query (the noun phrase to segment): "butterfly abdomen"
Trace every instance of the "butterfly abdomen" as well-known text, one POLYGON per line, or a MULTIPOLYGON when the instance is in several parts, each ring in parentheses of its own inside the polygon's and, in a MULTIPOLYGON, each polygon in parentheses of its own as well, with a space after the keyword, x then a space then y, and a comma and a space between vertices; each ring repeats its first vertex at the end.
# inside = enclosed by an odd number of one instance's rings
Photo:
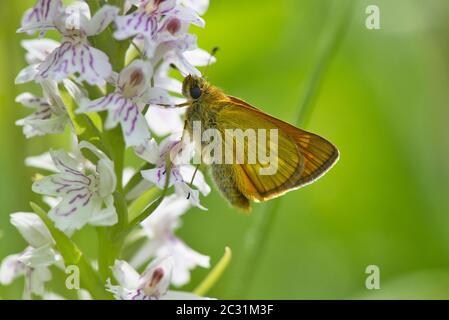
POLYGON ((225 198, 229 201, 231 205, 240 209, 248 212, 251 208, 249 200, 244 195, 238 188, 237 185, 235 173, 232 165, 220 164, 211 165, 211 173, 217 187, 225 198))

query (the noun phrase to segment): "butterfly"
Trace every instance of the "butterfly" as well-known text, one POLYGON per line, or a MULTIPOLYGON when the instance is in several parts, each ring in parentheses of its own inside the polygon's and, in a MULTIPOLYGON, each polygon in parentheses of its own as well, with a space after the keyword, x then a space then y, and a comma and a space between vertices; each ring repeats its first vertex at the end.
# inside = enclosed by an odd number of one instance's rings
MULTIPOLYGON (((191 75, 184 78, 182 91, 187 100, 183 105, 188 107, 185 114, 185 132, 191 136, 195 136, 195 122, 200 123, 202 132, 212 129, 218 132, 221 136, 228 137, 229 130, 265 130, 271 132, 275 131, 277 135, 276 139, 270 138, 267 144, 272 147, 277 165, 276 170, 271 174, 261 174, 261 169, 266 168, 267 164, 260 161, 241 161, 214 163, 209 164, 212 177, 221 193, 233 207, 246 211, 251 211, 251 201, 260 202, 266 201, 282 195, 289 191, 297 189, 315 181, 324 174, 335 164, 339 157, 339 151, 334 145, 321 136, 305 131, 265 113, 259 109, 238 98, 226 95, 222 90, 212 85, 203 78, 191 75)), ((237 150, 243 150, 243 158, 247 157, 251 146, 249 139, 238 139, 234 136, 230 141, 226 140, 222 149, 232 150, 233 156, 237 150)), ((204 145, 204 141, 194 141, 198 145, 204 145)))

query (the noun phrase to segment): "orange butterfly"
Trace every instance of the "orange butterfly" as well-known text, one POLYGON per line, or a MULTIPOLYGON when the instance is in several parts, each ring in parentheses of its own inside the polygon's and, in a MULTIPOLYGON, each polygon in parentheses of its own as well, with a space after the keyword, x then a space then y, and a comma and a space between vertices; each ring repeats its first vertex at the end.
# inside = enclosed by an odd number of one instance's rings
MULTIPOLYGON (((203 132, 209 129, 215 129, 223 136, 227 136, 227 130, 270 130, 275 129, 278 134, 275 140, 270 135, 269 145, 274 147, 276 157, 277 169, 273 174, 261 174, 261 169, 268 166, 259 160, 233 163, 223 162, 210 164, 212 176, 218 188, 231 205, 248 212, 251 208, 250 200, 258 202, 270 200, 289 191, 297 189, 316 180, 329 170, 338 159, 339 151, 333 144, 318 135, 304 131, 265 113, 245 102, 237 98, 226 95, 218 88, 210 84, 202 78, 189 75, 183 81, 183 95, 188 99, 186 117, 186 131, 190 136, 194 136, 195 121, 199 121, 202 125, 203 132)), ((249 139, 237 139, 233 137, 232 141, 225 140, 224 148, 230 147, 234 155, 239 148, 244 151, 246 157, 249 149, 249 139)), ((203 143, 195 140, 197 145, 203 143)))

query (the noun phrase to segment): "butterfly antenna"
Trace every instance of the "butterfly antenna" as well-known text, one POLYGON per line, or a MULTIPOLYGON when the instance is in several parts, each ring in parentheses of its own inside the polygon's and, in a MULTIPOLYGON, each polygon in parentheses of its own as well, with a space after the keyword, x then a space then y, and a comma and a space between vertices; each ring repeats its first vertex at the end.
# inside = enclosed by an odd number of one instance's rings
POLYGON ((213 47, 210 53, 210 56, 205 68, 204 72, 203 73, 203 77, 205 77, 209 68, 209 67, 212 63, 212 61, 216 54, 219 49, 219 47, 215 46, 217 47, 213 47))
POLYGON ((199 168, 199 163, 197 166, 196 164, 195 170, 192 176, 190 183, 189 184, 191 188, 193 185, 194 180, 199 168))

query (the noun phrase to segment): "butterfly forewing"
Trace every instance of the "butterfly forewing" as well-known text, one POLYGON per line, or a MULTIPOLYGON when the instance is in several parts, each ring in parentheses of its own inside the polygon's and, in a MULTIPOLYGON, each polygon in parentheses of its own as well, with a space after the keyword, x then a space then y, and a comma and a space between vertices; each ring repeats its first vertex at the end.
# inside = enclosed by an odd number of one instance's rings
MULTIPOLYGON (((270 143, 270 129, 277 129, 277 144, 273 147, 267 148, 267 152, 277 154, 277 168, 273 174, 260 174, 260 169, 268 166, 257 158, 255 163, 248 163, 247 158, 242 164, 234 164, 234 170, 237 176, 237 183, 241 192, 250 199, 258 201, 264 201, 280 195, 290 190, 298 188, 316 179, 326 172, 335 162, 338 158, 338 151, 330 142, 319 136, 297 128, 287 123, 270 116, 243 101, 230 96, 223 104, 224 106, 217 115, 217 126, 224 135, 225 129, 251 129, 255 130, 266 129, 267 147, 270 143)), ((243 142, 235 140, 229 141, 225 139, 225 143, 230 147, 237 148, 237 144, 243 142)), ((248 139, 244 139, 244 145, 245 155, 248 155, 248 139)))

